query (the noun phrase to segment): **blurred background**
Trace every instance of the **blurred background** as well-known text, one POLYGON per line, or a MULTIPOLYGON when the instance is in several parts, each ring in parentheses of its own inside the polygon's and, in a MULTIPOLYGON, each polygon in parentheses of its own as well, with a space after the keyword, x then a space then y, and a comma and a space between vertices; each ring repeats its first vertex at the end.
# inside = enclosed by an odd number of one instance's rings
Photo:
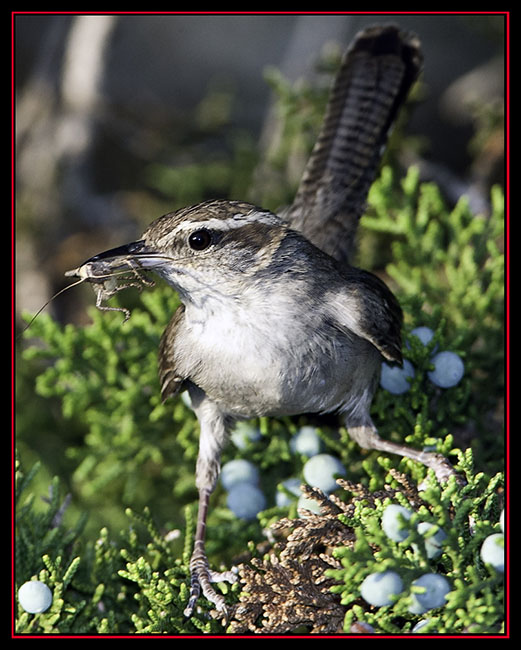
MULTIPOLYGON (((275 209, 290 201, 307 155, 284 151, 285 162, 281 162, 281 112, 274 110, 274 88, 315 87, 326 89, 339 56, 359 30, 372 23, 394 22, 419 34, 425 57, 424 74, 405 128, 409 145, 399 152, 400 165, 418 164, 423 178, 438 182, 449 204, 466 192, 478 213, 487 211, 490 184, 503 181, 504 16, 474 15, 110 15, 79 15, 26 14, 15 16, 16 218, 16 310, 34 312, 67 283, 63 273, 100 251, 136 238, 150 221, 164 213, 203 198, 222 197, 251 200, 275 209)), ((48 309, 59 321, 86 323, 84 304, 93 304, 93 294, 81 286, 52 302, 48 309)), ((318 121, 300 125, 309 129, 311 146, 318 121)))

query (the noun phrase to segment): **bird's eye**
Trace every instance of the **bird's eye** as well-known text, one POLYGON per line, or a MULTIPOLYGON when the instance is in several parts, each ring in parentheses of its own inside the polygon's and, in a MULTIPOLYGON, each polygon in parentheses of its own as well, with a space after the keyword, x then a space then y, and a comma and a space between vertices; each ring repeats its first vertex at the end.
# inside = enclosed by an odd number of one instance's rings
POLYGON ((200 229, 190 234, 188 241, 189 245, 192 249, 197 251, 201 251, 207 248, 212 242, 212 236, 209 230, 204 229, 200 229))

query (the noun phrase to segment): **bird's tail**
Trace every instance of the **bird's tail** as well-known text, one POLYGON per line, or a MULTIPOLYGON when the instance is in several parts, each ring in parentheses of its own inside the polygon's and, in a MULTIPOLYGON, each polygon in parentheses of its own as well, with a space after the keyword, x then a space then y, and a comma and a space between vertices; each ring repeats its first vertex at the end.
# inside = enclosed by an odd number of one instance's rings
POLYGON ((345 55, 332 87, 322 128, 305 170, 293 203, 284 215, 294 228, 300 231, 314 244, 341 262, 349 262, 353 251, 358 221, 364 210, 368 190, 376 175, 391 126, 412 85, 420 73, 423 59, 418 38, 414 34, 403 32, 396 25, 371 26, 359 33, 345 55))

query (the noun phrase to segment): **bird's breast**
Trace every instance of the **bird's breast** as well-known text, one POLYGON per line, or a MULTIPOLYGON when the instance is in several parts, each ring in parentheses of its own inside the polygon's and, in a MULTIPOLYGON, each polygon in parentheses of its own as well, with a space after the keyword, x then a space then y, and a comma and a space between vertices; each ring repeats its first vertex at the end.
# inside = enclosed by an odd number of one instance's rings
POLYGON ((363 373, 359 366, 366 361, 367 371, 373 373, 374 354, 362 340, 350 340, 322 324, 319 308, 304 311, 301 304, 293 315, 289 305, 283 305, 272 296, 269 305, 243 309, 238 303, 226 309, 206 310, 204 314, 197 310, 186 309, 186 316, 176 341, 176 365, 182 373, 205 392, 207 396, 232 415, 247 417, 267 415, 290 415, 307 412, 325 412, 340 409, 356 389, 357 379, 363 373))

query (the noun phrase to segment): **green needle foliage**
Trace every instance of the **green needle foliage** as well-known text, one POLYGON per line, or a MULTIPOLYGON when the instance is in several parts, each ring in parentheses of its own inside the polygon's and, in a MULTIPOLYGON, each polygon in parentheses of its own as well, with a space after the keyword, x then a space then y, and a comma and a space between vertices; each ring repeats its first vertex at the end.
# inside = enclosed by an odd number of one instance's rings
MULTIPOLYGON (((220 622, 204 617, 209 608, 203 598, 200 613, 188 621, 181 614, 188 597, 188 564, 195 507, 194 466, 197 453, 197 423, 191 410, 182 400, 161 404, 155 364, 159 337, 178 301, 170 288, 162 286, 142 295, 129 321, 122 324, 120 314, 91 311, 92 323, 86 327, 62 326, 46 316, 34 321, 29 335, 37 341, 24 352, 24 374, 35 377, 35 391, 50 411, 60 406, 54 420, 63 433, 61 458, 48 460, 50 473, 61 470, 73 499, 68 511, 79 519, 66 527, 52 523, 61 507, 56 479, 52 483, 47 509, 37 508, 38 500, 23 476, 20 491, 30 494, 21 504, 18 522, 17 585, 36 577, 54 589, 53 606, 44 614, 32 615, 20 610, 19 632, 164 633, 203 633, 225 631, 220 622), (186 530, 185 536, 168 542, 152 523, 151 512, 164 531, 186 530), (90 513, 88 528, 79 511, 90 513)), ((340 520, 355 531, 356 545, 335 548, 334 555, 343 566, 327 574, 346 614, 341 631, 348 632, 356 621, 364 621, 380 632, 409 633, 422 617, 408 613, 409 591, 392 606, 374 610, 361 603, 358 589, 364 577, 374 570, 397 569, 407 586, 423 572, 442 572, 452 584, 447 605, 429 616, 423 632, 502 632, 502 576, 488 570, 479 559, 480 543, 497 525, 502 494, 502 434, 498 416, 503 392, 501 206, 499 189, 494 190, 490 217, 473 216, 463 201, 449 212, 433 185, 420 185, 413 169, 398 190, 388 191, 392 177, 387 169, 372 190, 364 228, 374 228, 377 221, 372 212, 385 212, 394 261, 387 269, 406 312, 404 355, 415 367, 409 390, 398 396, 380 388, 374 400, 373 415, 382 435, 418 447, 430 447, 450 457, 465 477, 466 486, 428 484, 418 515, 449 533, 443 554, 433 567, 421 551, 410 551, 415 538, 399 544, 385 538, 380 526, 382 503, 366 507, 359 503, 354 518, 340 520), (456 351, 465 361, 465 376, 453 389, 438 388, 428 378, 435 349, 456 351), (427 346, 409 333, 417 325, 431 326, 435 335, 427 346)), ((304 421, 264 419, 256 423, 261 435, 238 450, 228 447, 222 461, 241 455, 260 467, 262 487, 271 505, 280 482, 290 476, 301 477, 306 458, 291 452, 290 439, 304 421)), ((225 494, 220 487, 213 499, 208 529, 208 549, 212 566, 227 565, 248 553, 263 539, 262 530, 287 515, 297 517, 296 502, 288 508, 270 507, 253 522, 238 521, 225 506, 225 494)), ((352 479, 361 482, 373 494, 388 485, 390 469, 400 468, 417 487, 427 478, 426 468, 409 460, 360 450, 344 429, 322 425, 317 429, 326 452, 338 456, 352 479)), ((40 438, 34 438, 34 420, 21 411, 19 440, 22 456, 39 450, 40 438)), ((222 585, 232 606, 242 588, 222 585)))
MULTIPOLYGON (((472 633, 487 634, 503 632, 503 574, 483 565, 479 555, 481 545, 488 534, 499 531, 499 519, 503 478, 500 473, 488 481, 483 473, 474 473, 471 453, 459 453, 459 467, 467 482, 463 487, 452 479, 444 487, 432 480, 414 498, 398 491, 391 501, 410 508, 414 503, 415 511, 406 525, 408 535, 404 541, 398 542, 388 538, 381 525, 383 510, 391 502, 390 498, 378 498, 371 502, 357 501, 354 516, 347 518, 340 516, 355 531, 356 541, 351 548, 345 547, 335 550, 334 554, 342 565, 342 569, 332 569, 326 573, 340 582, 331 591, 341 594, 341 602, 347 609, 343 629, 348 632, 355 621, 362 621, 382 633, 410 633, 418 621, 427 621, 420 633, 472 633), (427 573, 434 573, 446 577, 451 588, 446 605, 419 615, 409 613, 413 580, 427 573), (403 582, 403 590, 392 605, 378 608, 369 606, 360 596, 360 586, 367 575, 388 570, 397 571, 403 582), (424 539, 416 529, 419 522, 429 522, 447 533, 440 556, 430 559, 426 552, 424 539)), ((399 487, 395 481, 390 481, 393 487, 399 487)))
MULTIPOLYGON (((223 454, 223 462, 239 456, 257 464, 269 507, 253 521, 240 521, 229 511, 222 486, 213 494, 207 530, 207 549, 212 569, 243 562, 240 583, 220 586, 233 614, 228 631, 305 633, 329 630, 347 634, 357 621, 371 625, 376 632, 410 633, 421 618, 429 619, 422 632, 499 634, 503 629, 503 578, 481 562, 478 551, 485 536, 497 531, 499 512, 503 504, 504 280, 502 191, 493 187, 488 215, 473 215, 465 198, 449 208, 435 184, 421 183, 414 168, 402 179, 387 165, 371 189, 366 214, 361 221, 359 265, 383 276, 397 294, 405 313, 403 353, 416 371, 407 391, 398 396, 379 388, 372 413, 382 437, 436 450, 452 459, 467 483, 439 486, 425 469, 412 461, 361 450, 341 427, 322 422, 316 426, 325 452, 337 456, 346 468, 346 477, 366 496, 349 500, 349 491, 333 494, 337 510, 315 495, 328 512, 308 520, 299 519, 296 501, 286 507, 275 507, 275 495, 287 477, 300 477, 307 458, 291 451, 290 439, 308 419, 266 419, 248 423, 261 434, 236 448, 231 443, 223 454), (396 544, 381 531, 381 512, 390 499, 414 509, 413 522, 427 521, 444 529, 448 536, 440 557, 429 561, 417 533, 396 544), (444 574, 452 586, 445 606, 423 616, 408 613, 411 582, 425 571, 444 574), (361 599, 359 589, 365 575, 388 568, 398 572, 406 589, 394 605, 375 609, 361 599), (280 534, 282 523, 312 538, 313 557, 327 557, 320 579, 295 557, 264 530, 271 525, 280 534), (306 602, 293 603, 290 583, 276 583, 293 572, 297 586, 313 576, 324 592, 310 591, 309 602, 326 602, 336 609, 333 627, 307 610, 300 620, 297 615, 306 602), (435 350, 455 351, 465 363, 464 377, 454 388, 441 389, 428 379, 435 350), (281 612, 289 612, 287 620, 271 619, 266 608, 288 590, 281 612), (417 326, 431 327, 435 336, 426 346, 410 333, 417 326), (398 470, 411 483, 408 491, 396 479, 398 470)), ((194 480, 199 425, 182 397, 161 404, 157 374, 158 341, 179 300, 171 288, 159 285, 137 297, 133 288, 111 300, 131 309, 131 318, 123 324, 121 314, 90 309, 88 326, 61 325, 48 316, 39 316, 24 335, 28 343, 18 363, 17 441, 21 465, 17 468, 16 589, 31 578, 45 582, 53 593, 53 604, 44 614, 29 614, 17 603, 16 631, 20 634, 196 634, 226 632, 222 623, 210 616, 211 605, 201 598, 200 608, 189 621, 183 615, 189 591, 189 562, 197 497, 194 480)), ((283 118, 291 122, 298 98, 310 107, 304 143, 301 129, 285 129, 281 144, 285 151, 301 151, 316 120, 312 117, 324 101, 324 91, 291 91, 272 73, 272 84, 279 89, 283 118)), ((288 185, 276 177, 261 203, 272 208, 288 193, 288 185)), ((191 200, 206 196, 205 175, 189 167, 191 200)), ((225 196, 233 174, 219 173, 213 180, 225 196)))
POLYGON ((26 475, 17 462, 17 518, 16 591, 28 580, 41 580, 51 589, 53 596, 52 606, 41 614, 28 614, 19 604, 15 631, 20 634, 73 634, 202 633, 222 631, 221 624, 198 612, 188 621, 183 614, 189 591, 189 549, 191 545, 193 517, 187 512, 188 531, 185 552, 178 558, 173 550, 179 531, 159 532, 147 508, 140 514, 126 509, 127 529, 112 537, 106 527, 100 531, 95 539, 87 539, 82 534, 86 518, 80 517, 71 529, 63 520, 64 508, 59 482, 54 480, 43 513, 35 507, 35 494, 28 491, 38 469, 37 465, 26 475))

